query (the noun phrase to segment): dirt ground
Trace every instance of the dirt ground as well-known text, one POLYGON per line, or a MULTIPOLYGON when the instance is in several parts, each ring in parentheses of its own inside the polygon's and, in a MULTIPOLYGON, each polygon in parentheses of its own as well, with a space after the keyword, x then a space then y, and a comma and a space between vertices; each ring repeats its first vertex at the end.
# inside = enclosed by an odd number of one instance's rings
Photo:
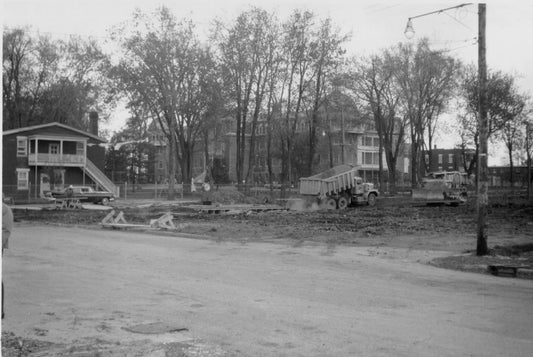
MULTIPOLYGON (((291 244, 294 248, 311 244, 324 245, 332 251, 347 247, 366 247, 387 248, 386 253, 377 250, 375 254, 388 254, 392 257, 397 249, 405 255, 405 249, 420 253, 418 262, 443 268, 488 274, 487 265, 504 265, 524 267, 533 266, 533 206, 527 203, 490 205, 488 220, 488 239, 490 254, 484 257, 475 256, 476 236, 476 213, 473 204, 456 207, 439 206, 433 207, 381 202, 375 207, 360 206, 341 211, 278 209, 281 207, 249 204, 213 205, 208 207, 217 208, 230 207, 230 211, 201 212, 202 206, 183 202, 119 201, 112 205, 116 212, 122 211, 129 223, 146 224, 168 212, 172 213, 177 230, 173 231, 157 231, 146 229, 150 234, 183 236, 220 243, 225 242, 247 243, 258 242, 291 244), (424 259, 426 252, 436 252, 440 254, 428 254, 432 259, 424 259), (265 207, 273 209, 264 212, 265 207)), ((100 222, 110 212, 98 210, 47 210, 15 210, 15 219, 19 224, 32 225, 72 226, 101 230, 100 222)), ((9 331, 2 331, 2 351, 5 356, 45 355, 58 346, 35 339, 20 337, 9 331)), ((216 348, 204 345, 204 352, 195 352, 201 344, 194 345, 187 342, 160 345, 159 349, 143 350, 142 342, 134 349, 142 355, 151 355, 156 351, 165 351, 160 355, 173 356, 217 356, 216 348)), ((517 278, 533 279, 532 269, 520 269, 517 278)), ((83 346, 78 346, 72 355, 94 355, 94 345, 84 354, 83 346)), ((99 350, 107 348, 104 340, 99 350)))
POLYGON ((4 256, 3 278, 6 290, 6 316, 3 322, 3 356, 93 356, 112 357, 147 356, 151 357, 280 356, 292 357, 385 356, 436 357, 450 356, 527 356, 533 348, 533 322, 530 318, 533 307, 533 285, 531 280, 503 278, 439 268, 425 264, 429 260, 449 254, 445 251, 428 251, 380 246, 368 247, 327 244, 278 238, 273 242, 229 241, 187 238, 180 236, 18 222, 15 226, 16 234, 4 256), (154 324, 163 325, 157 334, 131 333, 154 324))
MULTIPOLYGON (((453 269, 479 271, 479 266, 488 264, 533 265, 533 205, 525 202, 489 206, 488 227, 488 240, 490 255, 483 257, 475 257, 476 237, 476 211, 473 203, 457 207, 443 206, 415 206, 408 204, 388 203, 384 200, 374 207, 360 206, 340 211, 294 209, 297 204, 287 204, 291 209, 275 210, 282 207, 274 205, 244 204, 202 206, 189 202, 173 203, 145 201, 138 202, 118 201, 113 206, 116 211, 122 211, 128 223, 146 224, 168 212, 172 213, 179 234, 189 234, 197 238, 221 241, 262 242, 274 242, 280 239, 290 239, 296 244, 307 242, 325 243, 329 245, 368 246, 379 246, 450 252, 450 257, 437 260, 431 263, 453 269), (232 208, 228 211, 215 209, 228 207, 232 208), (213 209, 215 213, 205 213, 208 208, 213 209), (274 210, 261 211, 266 207, 274 210)), ((40 211, 16 211, 16 220, 38 223, 97 227, 109 211, 81 210, 44 210, 40 211)))

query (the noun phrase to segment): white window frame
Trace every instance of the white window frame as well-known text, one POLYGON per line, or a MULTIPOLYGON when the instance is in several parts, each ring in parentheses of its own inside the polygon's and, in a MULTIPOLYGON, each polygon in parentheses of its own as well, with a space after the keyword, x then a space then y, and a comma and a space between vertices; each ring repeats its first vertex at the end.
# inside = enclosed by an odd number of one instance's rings
POLYGON ((49 154, 52 155, 59 155, 60 153, 60 144, 56 143, 50 143, 49 146, 49 154), (54 153, 52 148, 56 148, 56 152, 54 153))
POLYGON ((29 173, 30 169, 28 168, 18 168, 16 169, 17 175, 17 190, 29 190, 29 173))
POLYGON ((17 157, 27 157, 28 155, 28 141, 27 137, 23 136, 17 136, 16 141, 17 139, 17 157))
POLYGON ((85 154, 85 147, 83 142, 78 142, 80 141, 76 142, 76 155, 80 156, 84 156, 85 154))
POLYGON ((362 164, 365 165, 379 165, 379 152, 369 151, 365 151, 363 152, 362 153, 362 164))
POLYGON ((438 154, 438 164, 442 164, 443 162, 443 154, 438 154))
POLYGON ((374 139, 372 136, 363 136, 362 142, 362 146, 369 147, 373 147, 374 139))

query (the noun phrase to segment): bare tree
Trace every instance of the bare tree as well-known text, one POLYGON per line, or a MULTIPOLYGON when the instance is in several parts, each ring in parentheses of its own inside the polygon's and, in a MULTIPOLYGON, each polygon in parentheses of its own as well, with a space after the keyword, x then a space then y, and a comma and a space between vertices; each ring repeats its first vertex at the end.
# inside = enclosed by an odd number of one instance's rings
POLYGON ((259 8, 253 8, 240 14, 231 26, 218 22, 214 37, 218 45, 223 73, 223 79, 230 89, 227 94, 232 104, 236 125, 236 176, 239 185, 250 176, 250 165, 247 173, 244 172, 244 166, 247 143, 246 135, 251 134, 249 163, 253 167, 255 131, 264 98, 266 85, 272 69, 273 56, 277 38, 276 28, 277 24, 274 16, 259 8), (247 130, 251 116, 251 130, 247 130))
POLYGON ((395 76, 400 86, 404 105, 406 118, 408 119, 411 143, 411 178, 413 187, 418 186, 420 155, 422 149, 427 148, 425 139, 430 123, 434 116, 444 111, 449 100, 452 96, 455 85, 458 68, 458 64, 456 60, 439 52, 431 50, 427 39, 423 39, 417 43, 416 47, 411 44, 406 45, 400 44, 392 55, 397 59, 397 70, 395 76))
POLYGON ((279 94, 279 103, 282 104, 280 128, 282 170, 281 177, 282 182, 292 181, 292 169, 293 151, 298 128, 302 121, 301 116, 304 96, 309 86, 310 81, 309 76, 312 70, 311 65, 311 48, 310 44, 313 39, 313 28, 315 15, 308 11, 294 11, 290 17, 283 25, 284 34, 282 47, 285 55, 285 60, 281 69, 282 77, 279 94))
MULTIPOLYGON (((488 135, 488 139, 495 140, 500 139, 504 139, 511 156, 512 162, 512 152, 515 146, 515 138, 518 134, 516 121, 519 120, 521 114, 524 108, 526 100, 525 96, 519 93, 513 76, 500 71, 489 71, 487 78, 487 86, 488 135)), ((468 66, 463 73, 461 88, 464 109, 460 119, 460 126, 466 139, 472 141, 475 147, 475 157, 477 158, 479 150, 479 137, 478 106, 479 98, 477 69, 473 66, 468 66)))
POLYGON ((349 37, 345 35, 341 35, 339 30, 334 28, 330 18, 323 20, 317 32, 316 37, 311 43, 311 52, 312 68, 313 72, 311 76, 312 84, 310 96, 312 100, 311 111, 308 130, 309 134, 308 142, 307 175, 311 175, 318 139, 318 129, 322 126, 320 122, 320 111, 323 110, 323 106, 327 93, 327 89, 332 90, 333 86, 330 84, 334 78, 335 72, 341 61, 342 56, 345 52, 341 46, 349 37))
POLYGON ((88 112, 95 110, 104 115, 113 105, 113 98, 107 95, 109 82, 103 74, 107 68, 108 60, 95 41, 72 36, 68 42, 53 39, 49 36, 32 36, 27 29, 5 29, 3 36, 3 105, 4 128, 12 128, 56 121, 86 130, 88 112))
POLYGON ((3 129, 10 129, 23 126, 23 92, 25 84, 24 78, 29 71, 29 60, 32 42, 25 29, 16 29, 12 30, 4 30, 3 35, 3 129))
POLYGON ((127 93, 133 93, 146 107, 157 122, 170 143, 169 174, 169 199, 174 199, 174 185, 176 177, 176 162, 180 163, 182 176, 186 183, 191 180, 192 156, 195 144, 201 133, 202 124, 211 98, 209 89, 214 79, 213 73, 214 63, 208 49, 202 46, 195 35, 192 23, 187 20, 178 21, 167 8, 161 7, 150 16, 137 12, 130 23, 125 24, 115 30, 113 37, 123 49, 120 62, 113 70, 114 77, 121 86, 121 90, 127 93))
POLYGON ((380 187, 384 189, 383 158, 383 153, 385 153, 389 176, 390 189, 393 194, 396 190, 396 168, 397 160, 405 140, 405 132, 407 123, 406 116, 401 116, 400 103, 400 88, 397 84, 394 74, 396 70, 395 66, 397 62, 388 51, 384 51, 379 55, 375 55, 370 57, 352 61, 351 84, 353 94, 367 106, 373 117, 373 122, 379 137, 379 173, 380 187))

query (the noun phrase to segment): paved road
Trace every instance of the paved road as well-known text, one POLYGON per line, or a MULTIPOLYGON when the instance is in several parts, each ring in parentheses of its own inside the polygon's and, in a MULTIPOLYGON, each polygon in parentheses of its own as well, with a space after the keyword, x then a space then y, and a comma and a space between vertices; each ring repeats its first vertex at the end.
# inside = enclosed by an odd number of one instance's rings
POLYGON ((17 226, 3 263, 7 297, 7 315, 2 327, 18 335, 65 343, 100 340, 124 342, 148 338, 161 341, 199 339, 218 346, 234 356, 533 356, 533 282, 443 270, 414 262, 424 254, 412 251, 342 247, 261 243, 241 244, 112 231, 30 226, 17 226), (128 333, 121 327, 157 321, 188 328, 186 333, 147 336, 128 333))

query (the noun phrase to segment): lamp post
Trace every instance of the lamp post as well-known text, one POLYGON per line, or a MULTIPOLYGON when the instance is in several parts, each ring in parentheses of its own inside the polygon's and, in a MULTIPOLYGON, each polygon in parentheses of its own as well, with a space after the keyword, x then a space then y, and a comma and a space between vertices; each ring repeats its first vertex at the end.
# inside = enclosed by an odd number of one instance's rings
POLYGON ((459 8, 473 4, 471 3, 465 3, 459 5, 438 10, 426 13, 411 17, 408 18, 408 21, 406 27, 404 31, 405 36, 409 39, 411 39, 415 34, 414 27, 413 29, 412 19, 414 19, 434 14, 437 14, 450 10, 459 8))
MULTIPOLYGON (((479 139, 480 145, 477 168, 478 172, 477 177, 477 200, 476 204, 477 212, 477 244, 476 255, 484 255, 488 254, 487 237, 488 193, 488 128, 487 101, 486 80, 487 76, 486 53, 486 4, 479 3, 478 6, 478 80, 479 102, 478 112, 479 128, 479 139)), ((415 33, 413 26, 412 20, 421 17, 463 7, 471 4, 470 2, 459 5, 426 13, 409 18, 404 32, 405 36, 409 39, 413 37, 415 33)))

